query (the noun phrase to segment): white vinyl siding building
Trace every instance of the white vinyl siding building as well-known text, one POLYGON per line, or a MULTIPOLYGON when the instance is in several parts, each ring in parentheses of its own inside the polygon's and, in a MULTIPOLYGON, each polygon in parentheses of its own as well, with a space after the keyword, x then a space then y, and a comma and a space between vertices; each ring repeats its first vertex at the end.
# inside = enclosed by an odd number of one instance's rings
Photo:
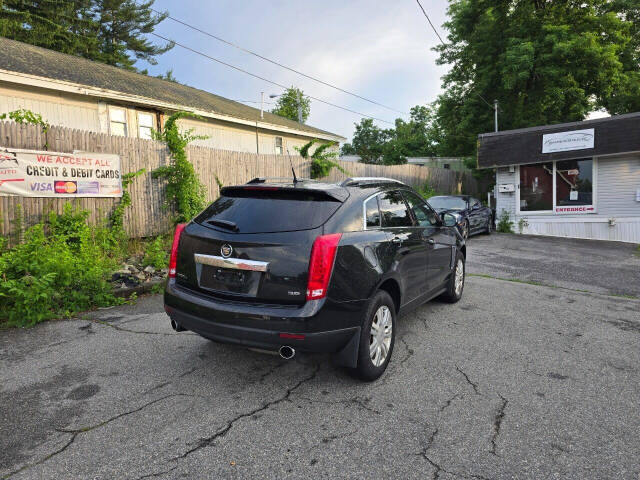
POLYGON ((346 138, 266 112, 262 114, 259 110, 198 89, 29 45, 0 37, 0 114, 22 109, 27 109, 39 114, 50 124, 92 132, 146 139, 151 138, 151 131, 160 129, 167 117, 178 110, 196 114, 199 118, 180 119, 179 124, 184 128, 193 128, 195 134, 208 136, 193 144, 219 149, 262 154, 297 154, 295 149, 314 139, 336 143, 335 150, 346 138))
POLYGON ((496 217, 507 211, 518 232, 520 223, 524 234, 543 235, 640 243, 640 113, 593 121, 480 135, 479 162, 480 167, 488 167, 502 155, 508 158, 502 165, 493 165, 496 169, 496 217), (570 148, 547 155, 540 148, 545 134, 550 130, 554 136, 563 130, 570 134, 578 129, 593 126, 594 140, 584 148, 570 148))

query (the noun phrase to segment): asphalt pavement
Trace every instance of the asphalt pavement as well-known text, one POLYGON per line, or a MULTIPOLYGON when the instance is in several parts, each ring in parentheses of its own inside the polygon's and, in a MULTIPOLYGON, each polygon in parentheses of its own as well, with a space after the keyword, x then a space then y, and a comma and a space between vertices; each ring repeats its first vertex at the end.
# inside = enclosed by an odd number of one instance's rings
MULTIPOLYGON (((385 375, 375 383, 356 382, 324 355, 298 355, 291 361, 241 348, 216 344, 190 333, 172 332, 159 295, 140 298, 136 304, 101 310, 70 320, 49 322, 28 330, 0 331, 0 479, 181 479, 300 478, 539 479, 543 478, 638 479, 640 475, 640 300, 612 296, 597 270, 582 280, 540 270, 534 280, 563 287, 549 287, 469 275, 462 300, 454 306, 434 301, 400 319, 392 361, 385 375), (598 287, 603 293, 580 292, 598 287)), ((469 270, 474 274, 516 278, 521 267, 508 261, 522 256, 503 251, 503 243, 528 240, 494 235, 469 240, 469 270)), ((535 245, 517 247, 529 256, 535 245)), ((637 285, 627 286, 630 295, 637 291, 637 285)))

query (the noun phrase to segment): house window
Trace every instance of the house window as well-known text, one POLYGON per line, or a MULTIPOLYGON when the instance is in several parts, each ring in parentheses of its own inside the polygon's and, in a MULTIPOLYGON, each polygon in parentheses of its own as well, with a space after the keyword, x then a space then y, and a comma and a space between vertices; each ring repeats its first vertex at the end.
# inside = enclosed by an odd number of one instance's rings
POLYGON ((119 108, 109 108, 110 130, 110 135, 127 136, 126 110, 119 108))
POLYGON ((594 192, 595 188, 594 175, 594 160, 590 158, 524 165, 519 165, 519 213, 543 213, 554 212, 558 214, 568 214, 591 213, 595 212, 594 203, 594 192))
POLYGON ((278 155, 282 155, 283 153, 283 138, 281 137, 275 137, 275 154, 278 155))
POLYGON ((138 137, 142 139, 152 139, 152 134, 154 119, 154 115, 149 113, 144 113, 138 112, 138 137))

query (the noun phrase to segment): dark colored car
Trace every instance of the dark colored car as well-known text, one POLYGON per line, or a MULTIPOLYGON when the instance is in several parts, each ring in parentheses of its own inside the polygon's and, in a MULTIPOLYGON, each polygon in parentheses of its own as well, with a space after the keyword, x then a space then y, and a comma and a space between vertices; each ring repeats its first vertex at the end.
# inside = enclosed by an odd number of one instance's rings
POLYGON ((472 235, 479 233, 491 233, 494 221, 494 215, 492 209, 483 205, 478 199, 467 195, 452 195, 448 196, 435 196, 428 199, 428 204, 440 214, 447 213, 454 214, 457 218, 457 225, 461 234, 465 239, 472 235))
POLYGON ((220 197, 190 223, 177 227, 171 254, 169 277, 164 296, 165 309, 175 330, 191 330, 211 340, 280 352, 283 358, 292 358, 297 351, 334 353, 336 361, 363 379, 373 380, 384 372, 393 351, 397 315, 438 296, 451 303, 461 299, 464 284, 466 247, 455 227, 455 219, 449 214, 444 220, 410 187, 389 179, 353 178, 336 185, 309 181, 279 181, 255 179, 245 185, 222 188, 220 197))

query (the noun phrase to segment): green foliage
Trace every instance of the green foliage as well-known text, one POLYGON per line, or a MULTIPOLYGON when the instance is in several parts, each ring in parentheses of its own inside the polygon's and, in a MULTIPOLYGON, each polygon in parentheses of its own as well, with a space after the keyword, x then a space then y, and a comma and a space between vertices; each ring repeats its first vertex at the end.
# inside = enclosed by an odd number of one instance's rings
POLYGON ((131 70, 136 70, 134 66, 137 60, 143 60, 156 65, 155 57, 173 48, 172 42, 165 46, 156 46, 147 39, 147 35, 153 32, 154 28, 167 17, 167 13, 155 14, 152 9, 154 0, 138 2, 131 0, 5 0, 0 2, 0 36, 131 70))
POLYGON ((0 321, 9 326, 30 326, 45 320, 63 317, 70 317, 80 311, 96 307, 113 305, 121 302, 112 295, 108 279, 118 263, 110 242, 105 241, 111 232, 104 227, 90 227, 86 222, 89 212, 73 209, 71 204, 66 204, 63 214, 49 214, 49 226, 41 223, 28 229, 23 242, 0 254, 0 321))
POLYGON ((497 224, 496 231, 502 233, 514 233, 513 228, 514 224, 510 217, 510 213, 506 210, 502 210, 497 224))
POLYGON ((279 96, 276 102, 276 107, 270 112, 297 122, 298 120, 298 106, 301 105, 302 113, 302 123, 305 123, 309 116, 310 112, 310 99, 304 96, 304 94, 302 90, 292 86, 285 91, 285 93, 279 96))
POLYGON ((418 193, 422 196, 427 200, 432 197, 438 195, 438 194, 434 188, 430 186, 428 182, 426 182, 422 187, 417 189, 418 193))
POLYGON ((132 201, 128 188, 135 178, 145 173, 146 169, 140 169, 140 170, 122 175, 122 184, 123 194, 119 203, 114 209, 110 216, 110 222, 113 229, 119 232, 123 230, 124 226, 123 227, 124 210, 131 205, 132 201))
MULTIPOLYGON (((5 113, 0 115, 0 120, 4 120, 8 118, 16 123, 37 125, 41 127, 43 133, 46 135, 50 128, 50 124, 44 120, 42 116, 27 109, 20 109, 5 113)), ((48 149, 48 142, 45 140, 44 148, 48 149)))
POLYGON ((499 124, 501 130, 581 120, 590 112, 602 106, 614 114, 640 110, 640 4, 635 0, 587 0, 578 4, 564 1, 489 2, 485 0, 452 0, 449 9, 450 20, 444 25, 449 32, 447 45, 436 47, 441 65, 451 65, 451 69, 443 78, 444 93, 436 101, 435 128, 439 133, 439 150, 451 156, 475 156, 478 133, 494 131, 493 99, 500 101, 499 124))
POLYGON ((165 124, 163 132, 155 133, 156 139, 166 142, 171 153, 172 163, 166 166, 160 167, 152 172, 153 177, 168 180, 165 192, 167 205, 175 207, 177 214, 175 223, 188 222, 205 207, 206 189, 199 179, 192 164, 188 160, 186 150, 188 143, 194 140, 208 138, 205 136, 193 135, 193 129, 180 133, 177 122, 180 118, 189 117, 199 118, 195 115, 185 112, 177 112, 169 117, 165 124))
POLYGON ((411 109, 409 122, 399 118, 395 122, 395 128, 381 129, 373 124, 373 119, 362 119, 360 123, 355 125, 355 131, 352 142, 342 146, 342 155, 359 155, 362 162, 390 165, 407 163, 406 157, 415 157, 436 156, 438 152, 438 134, 433 121, 433 113, 431 108, 426 106, 416 106, 411 109))
POLYGON ((337 144, 334 142, 327 142, 323 143, 316 148, 313 154, 309 155, 309 150, 314 144, 319 143, 319 140, 314 139, 300 147, 295 147, 303 158, 312 160, 311 167, 311 178, 315 179, 319 178, 323 178, 328 176, 332 168, 336 168, 343 173, 348 175, 348 172, 339 165, 334 159, 338 156, 338 152, 328 152, 325 150, 337 144))
POLYGON ((157 271, 168 267, 170 245, 166 236, 159 236, 147 244, 142 262, 143 266, 153 266, 157 271))
POLYGON ((520 234, 523 234, 524 229, 529 226, 528 221, 524 218, 520 218, 518 222, 518 230, 520 234))

